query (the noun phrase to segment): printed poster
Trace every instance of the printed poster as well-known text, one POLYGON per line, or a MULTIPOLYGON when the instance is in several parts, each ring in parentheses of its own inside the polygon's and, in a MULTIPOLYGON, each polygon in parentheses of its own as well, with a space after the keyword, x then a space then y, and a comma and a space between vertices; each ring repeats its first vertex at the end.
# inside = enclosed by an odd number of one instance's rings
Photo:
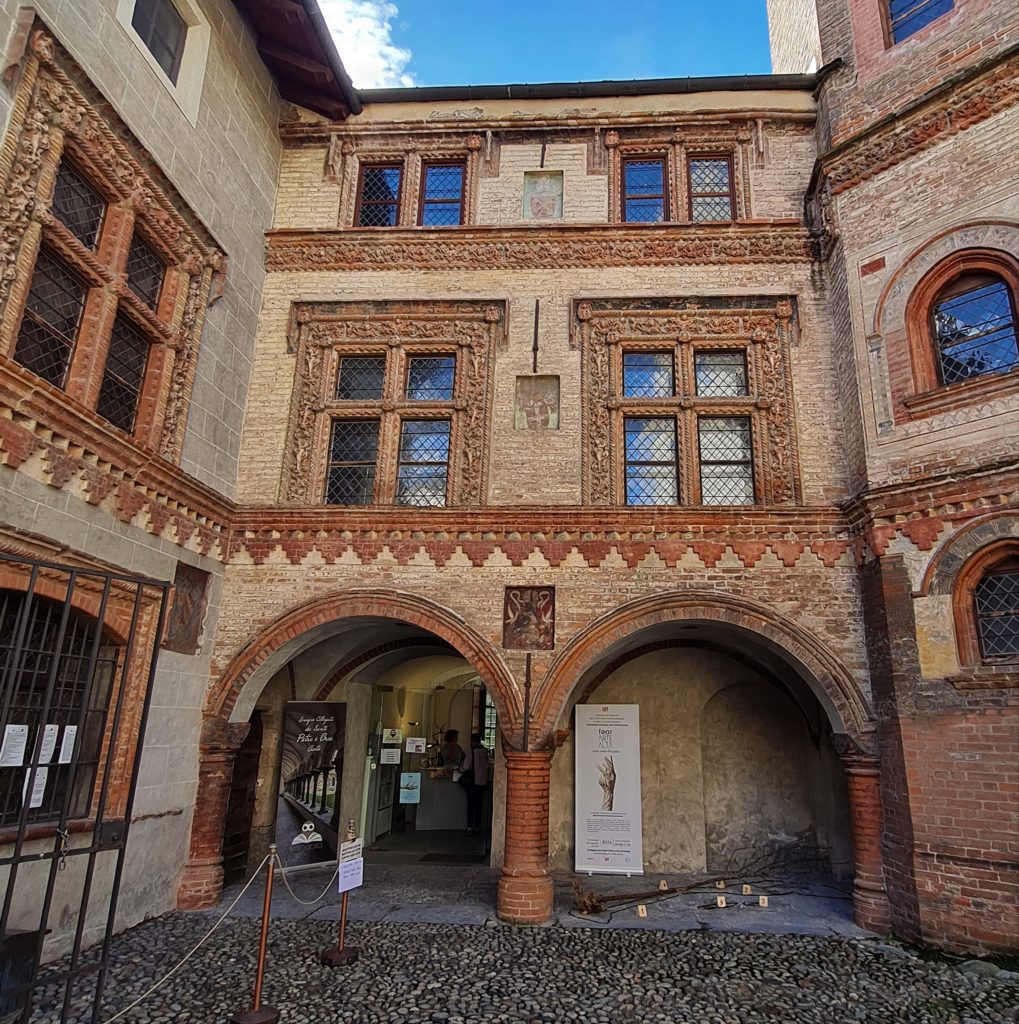
POLYGON ((591 705, 576 705, 575 871, 588 873, 643 874, 639 720, 639 705, 591 705))

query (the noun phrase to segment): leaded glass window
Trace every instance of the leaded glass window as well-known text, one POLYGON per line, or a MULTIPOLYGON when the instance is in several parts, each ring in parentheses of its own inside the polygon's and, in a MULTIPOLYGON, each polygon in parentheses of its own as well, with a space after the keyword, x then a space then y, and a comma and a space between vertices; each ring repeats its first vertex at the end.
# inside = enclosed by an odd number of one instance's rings
POLYGON ((678 480, 676 456, 676 423, 673 417, 633 417, 624 420, 625 448, 624 458, 625 470, 626 503, 630 505, 673 505, 678 503, 678 480))
POLYGON ((674 392, 673 352, 623 352, 623 396, 628 397, 672 397, 674 392))
POLYGON ((419 221, 423 226, 453 226, 463 223, 463 192, 465 167, 463 163, 442 164, 430 163, 424 165, 420 216, 419 221))
POLYGON ((705 505, 739 505, 754 504, 754 493, 750 419, 746 417, 728 416, 709 417, 703 416, 698 419, 701 490, 701 503, 705 505))
POLYGON ((622 163, 623 190, 622 217, 625 222, 662 222, 668 219, 666 159, 662 158, 640 158, 624 159, 622 163))
POLYGON ((401 425, 399 460, 397 473, 396 502, 403 505, 441 507, 446 504, 450 435, 450 422, 446 420, 404 420, 401 425))
POLYGON ((1016 315, 1009 289, 1002 279, 987 274, 973 274, 962 278, 943 292, 933 306, 932 316, 941 380, 945 386, 982 375, 1007 372, 1019 367, 1019 350, 1017 346, 1016 315))
POLYGON ((94 249, 107 205, 102 195, 73 167, 65 160, 61 160, 55 184, 52 212, 87 249, 94 249))
POLYGON ((1006 570, 988 573, 980 580, 975 589, 975 607, 981 655, 985 658, 1014 657, 1019 655, 1019 568, 1011 568, 1006 570))
POLYGON ((165 269, 162 261, 145 241, 135 234, 130 244, 126 266, 127 283, 133 292, 149 307, 154 308, 158 302, 165 269))
POLYGON ((698 350, 695 354, 695 382, 697 396, 708 397, 746 396, 748 392, 746 362, 744 352, 738 351, 698 350))
POLYGON ((360 420, 347 420, 337 419, 332 422, 325 500, 327 504, 342 505, 367 505, 373 503, 380 421, 376 419, 360 420))
POLYGON ((136 0, 132 18, 132 25, 170 81, 176 84, 183 55, 187 32, 187 24, 171 0, 136 0))
POLYGON ((340 359, 336 396, 339 400, 360 401, 381 399, 383 394, 385 367, 386 361, 385 356, 346 356, 340 359))
POLYGON ((397 225, 399 220, 400 193, 402 178, 402 166, 398 164, 392 165, 367 165, 362 168, 358 199, 357 225, 369 227, 392 227, 397 225))
POLYGON ((731 221, 733 217, 733 208, 730 160, 726 157, 691 157, 688 162, 689 174, 690 220, 707 222, 722 221, 731 221))
POLYGON ((954 5, 953 0, 888 0, 889 28, 892 43, 898 43, 919 31, 932 21, 951 10, 954 5))
POLYGON ((133 430, 149 352, 149 341, 123 314, 116 316, 112 332, 96 412, 115 426, 129 433, 133 430))
POLYGON ((422 356, 410 357, 408 361, 407 391, 406 395, 408 399, 420 401, 447 401, 453 398, 455 367, 455 355, 447 356, 422 356))

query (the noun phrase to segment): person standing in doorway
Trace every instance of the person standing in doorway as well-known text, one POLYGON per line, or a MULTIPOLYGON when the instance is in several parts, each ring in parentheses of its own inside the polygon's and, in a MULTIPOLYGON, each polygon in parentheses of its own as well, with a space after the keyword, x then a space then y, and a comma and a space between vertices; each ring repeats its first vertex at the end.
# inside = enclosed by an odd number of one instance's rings
POLYGON ((462 767, 463 772, 471 772, 471 776, 466 786, 467 806, 467 836, 483 831, 484 794, 487 787, 489 768, 489 754, 486 748, 482 745, 480 732, 471 733, 471 746, 464 759, 462 767))

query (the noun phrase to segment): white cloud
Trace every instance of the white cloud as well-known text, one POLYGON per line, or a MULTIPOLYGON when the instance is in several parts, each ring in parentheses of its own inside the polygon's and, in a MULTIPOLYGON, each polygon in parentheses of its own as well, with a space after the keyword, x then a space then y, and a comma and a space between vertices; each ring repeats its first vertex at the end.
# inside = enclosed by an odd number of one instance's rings
POLYGON ((356 88, 371 88, 416 85, 414 75, 406 69, 412 58, 412 51, 394 45, 391 37, 393 21, 399 13, 396 5, 386 0, 320 0, 319 6, 331 30, 342 60, 356 88))

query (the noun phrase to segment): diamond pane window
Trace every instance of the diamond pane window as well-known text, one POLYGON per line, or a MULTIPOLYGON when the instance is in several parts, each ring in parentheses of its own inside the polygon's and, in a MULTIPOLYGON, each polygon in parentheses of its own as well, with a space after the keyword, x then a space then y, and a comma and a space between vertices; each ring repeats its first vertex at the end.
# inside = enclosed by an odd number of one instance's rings
POLYGON ((158 300, 164 276, 164 265, 154 251, 136 234, 132 239, 129 249, 126 266, 127 284, 136 295, 150 307, 154 308, 158 300))
POLYGON ((149 351, 149 341, 129 320, 119 314, 114 321, 96 412, 115 426, 129 433, 133 430, 149 351))
POLYGON ((691 158, 688 164, 689 170, 690 216, 692 221, 731 221, 733 217, 730 162, 725 156, 714 158, 691 158))
POLYGON ((624 422, 626 503, 630 505, 670 505, 678 503, 678 483, 676 457, 676 424, 673 418, 627 418, 624 422))
POLYGON ((440 356, 410 357, 408 364, 407 391, 406 397, 411 400, 426 401, 447 401, 453 398, 455 367, 455 356, 440 356))
POLYGON ((1019 656, 1019 568, 1003 572, 995 572, 984 576, 977 585, 975 591, 976 614, 981 654, 984 658, 1019 656))
POLYGON ((362 168, 358 201, 357 226, 377 227, 396 226, 399 218, 399 203, 402 174, 402 165, 370 165, 362 168))
POLYGON ((425 164, 423 172, 422 201, 420 215, 420 224, 427 226, 450 226, 462 224, 463 218, 463 198, 464 164, 425 164))
POLYGON ((976 286, 959 290, 958 286, 949 289, 951 293, 935 302, 932 313, 933 326, 936 338, 942 384, 948 385, 977 376, 1007 372, 1019 367, 1019 349, 1017 345, 1016 317, 1009 291, 1003 280, 986 275, 974 275, 968 281, 976 286))
POLYGON ((131 24, 172 83, 176 84, 184 49, 188 26, 171 0, 136 0, 131 24))
POLYGON ((623 352, 623 395, 627 397, 671 397, 674 393, 673 356, 671 352, 623 352))
POLYGON ((700 397, 715 397, 744 396, 748 394, 746 363, 744 353, 732 351, 699 350, 695 354, 695 370, 696 392, 700 397))
POLYGON ((404 505, 440 507, 446 505, 446 496, 450 438, 450 422, 446 420, 404 420, 401 427, 399 466, 397 472, 396 503, 404 505))
POLYGON ((698 420, 701 487, 701 503, 707 505, 739 505, 754 504, 754 495, 750 420, 746 417, 702 417, 698 420))
POLYGON ((627 222, 661 222, 667 219, 665 158, 653 158, 651 159, 627 159, 623 161, 623 220, 627 222))
POLYGON ((954 5, 953 0, 889 0, 888 5, 890 34, 893 43, 898 43, 915 33, 937 18, 951 10, 954 5))
POLYGON ((342 400, 376 400, 381 398, 383 393, 385 365, 385 356, 356 356, 341 358, 338 377, 336 397, 342 400))
POLYGON ((344 505, 369 505, 374 499, 374 491, 380 420, 334 420, 332 426, 325 498, 327 504, 344 505))
POLYGON ((54 386, 62 387, 78 330, 87 290, 86 284, 61 262, 44 251, 40 249, 14 351, 14 360, 54 386))
POLYGON ((107 204, 103 196, 66 161, 61 161, 55 184, 52 212, 86 248, 94 249, 107 204))

